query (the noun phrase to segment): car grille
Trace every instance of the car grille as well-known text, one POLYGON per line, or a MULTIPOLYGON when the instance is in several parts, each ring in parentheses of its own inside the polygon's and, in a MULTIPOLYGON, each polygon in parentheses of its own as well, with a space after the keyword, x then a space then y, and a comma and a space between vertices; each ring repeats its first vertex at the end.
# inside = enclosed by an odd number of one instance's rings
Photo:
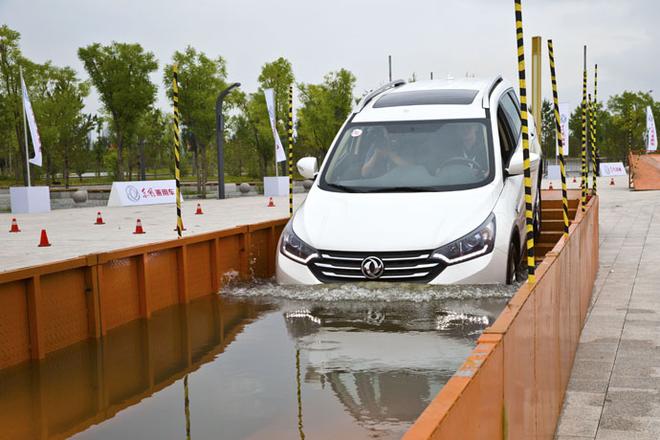
POLYGON ((307 264, 314 275, 322 282, 348 282, 371 281, 396 282, 429 282, 439 274, 447 266, 440 260, 431 258, 432 251, 379 252, 353 252, 331 251, 319 251, 320 256, 310 260, 307 264), (379 257, 383 262, 384 270, 381 276, 376 279, 368 279, 363 273, 361 267, 363 259, 371 256, 379 257))

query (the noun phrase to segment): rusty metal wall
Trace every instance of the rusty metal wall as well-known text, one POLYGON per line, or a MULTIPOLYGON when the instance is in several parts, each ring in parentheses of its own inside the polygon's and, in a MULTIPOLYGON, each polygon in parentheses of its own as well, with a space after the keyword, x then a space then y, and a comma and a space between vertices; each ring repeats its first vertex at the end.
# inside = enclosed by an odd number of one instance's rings
MULTIPOLYGON (((4 273, 0 274, 0 369, 32 359, 43 359, 47 354, 88 338, 98 338, 110 330, 140 318, 150 317, 152 312, 177 303, 187 303, 196 298, 216 293, 224 283, 236 278, 244 280, 254 277, 263 278, 273 276, 275 268, 275 247, 280 234, 288 219, 272 221, 110 252, 90 255, 69 260, 4 273)), ((179 341, 183 348, 191 341, 179 341)))
POLYGON ((510 301, 495 323, 484 331, 476 348, 406 434, 404 439, 553 439, 581 330, 584 323, 598 267, 598 197, 591 197, 585 212, 578 212, 571 226, 568 238, 561 238, 545 257, 537 269, 537 283, 523 285, 510 301))

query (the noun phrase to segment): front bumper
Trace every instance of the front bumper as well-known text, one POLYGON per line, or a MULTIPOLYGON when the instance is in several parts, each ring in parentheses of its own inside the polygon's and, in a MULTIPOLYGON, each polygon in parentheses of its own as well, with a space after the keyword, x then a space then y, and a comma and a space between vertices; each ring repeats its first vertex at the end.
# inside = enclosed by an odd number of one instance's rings
MULTIPOLYGON (((441 285, 448 284, 497 284, 506 282, 507 254, 496 247, 491 253, 462 263, 448 266, 437 276, 427 283, 429 284, 441 285)), ((276 260, 276 276, 278 284, 290 285, 294 284, 303 285, 309 285, 322 284, 305 264, 298 263, 283 255, 278 250, 276 260)))

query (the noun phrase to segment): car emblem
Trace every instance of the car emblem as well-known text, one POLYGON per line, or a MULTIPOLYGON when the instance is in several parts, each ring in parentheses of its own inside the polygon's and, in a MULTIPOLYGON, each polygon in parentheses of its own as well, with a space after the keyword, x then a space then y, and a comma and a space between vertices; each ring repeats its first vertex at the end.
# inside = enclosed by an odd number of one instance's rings
POLYGON ((361 266, 361 270, 364 276, 369 279, 377 279, 383 274, 384 270, 384 265, 383 261, 379 258, 375 256, 369 256, 362 261, 361 266))

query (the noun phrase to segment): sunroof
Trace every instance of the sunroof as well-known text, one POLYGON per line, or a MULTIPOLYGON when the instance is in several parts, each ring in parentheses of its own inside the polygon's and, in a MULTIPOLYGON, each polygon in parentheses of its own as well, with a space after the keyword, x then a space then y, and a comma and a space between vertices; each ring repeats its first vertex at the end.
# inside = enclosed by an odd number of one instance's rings
POLYGON ((387 94, 378 99, 373 106, 375 108, 421 105, 467 105, 472 103, 479 90, 465 89, 444 89, 442 90, 423 90, 402 92, 398 92, 387 94))

